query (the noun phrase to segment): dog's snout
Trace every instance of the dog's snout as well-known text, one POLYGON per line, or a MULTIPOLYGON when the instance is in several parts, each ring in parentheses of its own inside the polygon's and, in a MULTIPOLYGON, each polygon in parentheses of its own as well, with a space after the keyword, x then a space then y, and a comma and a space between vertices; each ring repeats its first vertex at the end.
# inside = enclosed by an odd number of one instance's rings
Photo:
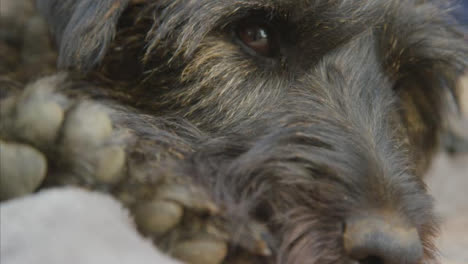
POLYGON ((389 216, 385 214, 380 215, 376 214, 370 215, 367 214, 362 216, 350 218, 347 222, 343 236, 344 248, 349 257, 361 264, 414 264, 419 263, 423 255, 423 248, 417 230, 394 216, 389 216))

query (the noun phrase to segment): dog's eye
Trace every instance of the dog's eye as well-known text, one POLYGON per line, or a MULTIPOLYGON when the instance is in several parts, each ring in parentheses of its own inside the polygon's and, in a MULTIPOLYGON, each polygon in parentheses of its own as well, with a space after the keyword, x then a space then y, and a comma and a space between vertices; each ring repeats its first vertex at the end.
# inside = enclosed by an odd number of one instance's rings
POLYGON ((272 56, 272 35, 270 30, 266 26, 258 25, 249 25, 243 26, 238 29, 237 34, 240 40, 248 47, 258 54, 269 57, 272 56))

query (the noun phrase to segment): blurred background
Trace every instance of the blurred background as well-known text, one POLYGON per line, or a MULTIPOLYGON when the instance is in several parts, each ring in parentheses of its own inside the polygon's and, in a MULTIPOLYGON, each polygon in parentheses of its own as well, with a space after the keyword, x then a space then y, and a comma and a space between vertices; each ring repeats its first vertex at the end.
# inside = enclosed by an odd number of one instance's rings
MULTIPOLYGON (((428 189, 435 198, 436 210, 442 222, 441 235, 438 241, 442 264, 468 264, 468 258, 468 73, 460 80, 461 94, 461 114, 446 121, 452 132, 444 137, 445 146, 436 157, 427 177, 428 189)), ((27 82, 45 74, 52 73, 55 69, 55 54, 48 39, 46 25, 34 12, 33 0, 0 0, 0 59, 4 61, 0 65, 0 85, 3 78, 10 78, 27 82)), ((468 0, 457 0, 458 4, 452 11, 454 15, 465 28, 466 33, 468 29, 468 0)))
POLYGON ((468 74, 467 74, 459 81, 462 88, 461 100, 462 114, 459 120, 452 121, 452 127, 457 135, 454 137, 460 137, 462 141, 453 142, 459 148, 457 153, 450 153, 446 151, 441 151, 436 157, 433 162, 432 167, 426 176, 429 190, 434 197, 436 206, 436 210, 441 219, 441 235, 438 241, 442 264, 468 264, 468 151, 467 147, 468 139, 468 74))

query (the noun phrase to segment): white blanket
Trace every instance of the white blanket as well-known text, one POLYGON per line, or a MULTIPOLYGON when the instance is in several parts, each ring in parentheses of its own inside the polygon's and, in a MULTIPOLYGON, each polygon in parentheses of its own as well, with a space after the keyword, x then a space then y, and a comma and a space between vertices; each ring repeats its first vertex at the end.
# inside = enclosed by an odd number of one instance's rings
POLYGON ((181 263, 166 256, 155 248, 150 241, 139 235, 126 209, 109 196, 94 192, 90 192, 74 188, 62 188, 48 190, 29 196, 5 202, 0 205, 0 263, 5 264, 133 264, 172 264, 181 263))

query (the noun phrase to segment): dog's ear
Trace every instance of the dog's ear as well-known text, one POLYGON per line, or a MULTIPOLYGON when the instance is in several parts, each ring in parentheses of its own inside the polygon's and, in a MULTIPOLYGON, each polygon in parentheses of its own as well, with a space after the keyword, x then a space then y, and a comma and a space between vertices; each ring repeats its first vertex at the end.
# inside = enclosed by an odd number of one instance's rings
MULTIPOLYGON (((426 107, 431 116, 443 115, 445 110, 455 109, 459 92, 457 86, 458 80, 468 66, 468 45, 466 32, 451 18, 449 12, 429 3, 423 4, 413 4, 417 6, 405 8, 405 5, 395 8, 381 28, 380 49, 386 69, 394 76, 401 88, 415 97, 419 97, 429 103, 426 107)), ((438 121, 443 117, 439 116, 438 121)))
POLYGON ((396 8, 390 7, 384 22, 379 30, 379 51, 386 70, 396 83, 395 90, 400 99, 402 115, 408 131, 412 145, 418 146, 423 152, 428 153, 435 149, 438 136, 446 130, 446 121, 450 115, 456 115, 459 109, 458 101, 460 90, 457 82, 468 66, 468 48, 466 35, 451 17, 449 12, 433 5, 432 1, 420 3, 394 1, 396 8))
POLYGON ((75 68, 82 71, 89 70, 103 59, 111 41, 114 37, 119 18, 131 0, 37 0, 37 7, 40 13, 44 16, 48 23, 54 36, 59 51, 58 68, 75 68))

